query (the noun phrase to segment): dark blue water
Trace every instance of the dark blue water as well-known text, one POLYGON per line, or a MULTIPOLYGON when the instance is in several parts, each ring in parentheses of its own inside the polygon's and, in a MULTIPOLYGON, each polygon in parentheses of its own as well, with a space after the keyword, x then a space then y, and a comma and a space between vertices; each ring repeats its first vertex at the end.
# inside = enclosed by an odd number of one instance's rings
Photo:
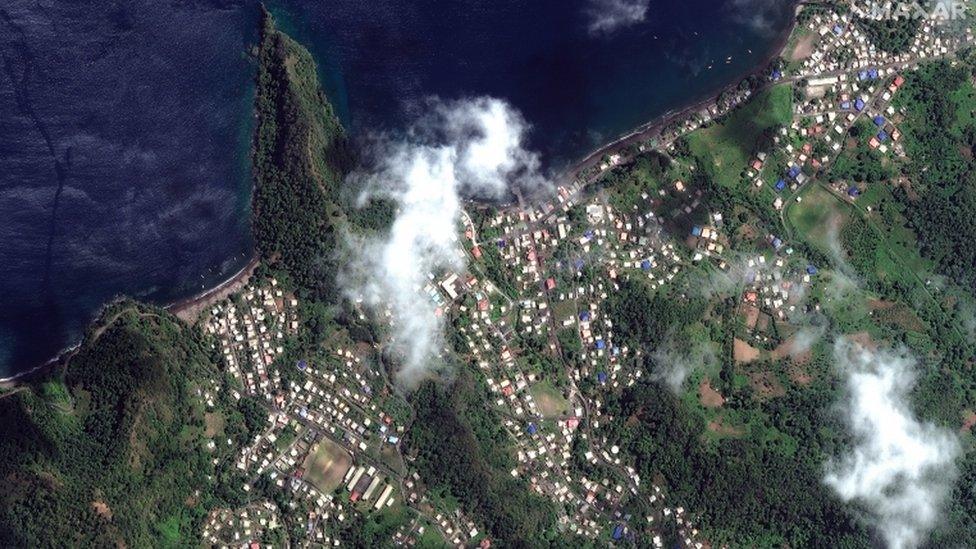
MULTIPOLYGON (((188 296, 238 270, 253 246, 248 232, 249 174, 247 168, 254 66, 247 53, 257 36, 258 6, 254 0, 197 2, 136 0, 39 3, 35 0, 7 0, 0 5, 0 329, 0 377, 34 366, 78 340, 99 305, 121 293, 162 303, 188 296)), ((548 0, 504 1, 281 0, 270 4, 285 26, 317 56, 328 92, 352 131, 401 128, 423 98, 489 95, 508 99, 532 125, 531 143, 553 167, 588 152, 593 146, 642 122, 715 91, 762 60, 790 19, 787 0, 685 0, 679 3, 649 0, 644 15, 624 8, 628 23, 613 29, 591 30, 610 4, 626 5, 634 0, 552 1, 548 0)))

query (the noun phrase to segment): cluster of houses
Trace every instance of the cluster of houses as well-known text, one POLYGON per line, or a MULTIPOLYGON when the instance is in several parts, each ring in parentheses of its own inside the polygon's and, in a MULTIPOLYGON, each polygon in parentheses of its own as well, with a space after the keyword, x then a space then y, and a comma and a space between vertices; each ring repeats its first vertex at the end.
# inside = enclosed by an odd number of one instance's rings
POLYGON ((919 30, 908 47, 902 53, 891 53, 876 46, 856 22, 860 19, 871 19, 875 16, 864 6, 873 2, 858 3, 854 2, 846 13, 835 10, 824 10, 814 13, 805 24, 805 28, 798 31, 797 36, 803 38, 804 31, 816 35, 816 43, 812 52, 802 60, 795 69, 795 75, 810 79, 810 85, 815 86, 822 80, 828 83, 842 74, 870 72, 885 66, 910 64, 922 59, 944 56, 956 50, 962 43, 971 42, 973 37, 971 28, 964 29, 961 34, 948 19, 932 18, 921 19, 919 30))
MULTIPOLYGON (((772 252, 731 253, 722 212, 712 211, 678 240, 667 236, 659 206, 666 198, 684 200, 682 211, 689 215, 701 202, 700 192, 674 180, 666 189, 643 191, 631 211, 617 211, 601 192, 591 193, 586 185, 626 159, 613 153, 568 185, 559 186, 551 200, 481 213, 479 224, 465 213, 461 245, 470 258, 467 271, 432 273, 423 290, 458 336, 455 349, 479 369, 495 409, 514 444, 516 463, 510 474, 527 482, 531 489, 559 504, 561 528, 579 535, 622 544, 636 539, 663 548, 662 523, 670 524, 684 547, 706 547, 690 512, 666 500, 666 488, 642 478, 600 429, 619 419, 606 415, 603 405, 607 393, 637 383, 643 370, 636 366, 642 353, 617 340, 607 304, 625 278, 658 290, 674 283, 686 268, 709 262, 735 279, 747 324, 767 314, 773 322, 786 322, 804 306, 804 299, 818 273, 775 234, 766 238, 772 252), (652 511, 641 517, 626 515, 623 509, 635 499, 644 499, 652 511)), ((370 514, 403 504, 418 512, 392 535, 395 544, 413 546, 432 528, 452 546, 491 545, 482 528, 461 511, 429 497, 419 476, 402 460, 400 444, 408 418, 397 416, 391 392, 369 356, 374 350, 344 342, 322 355, 282 364, 287 338, 300 330, 296 301, 272 279, 267 285, 247 288, 233 300, 213 307, 203 325, 242 390, 233 397, 256 396, 268 410, 268 427, 246 444, 234 462, 250 491, 267 481, 308 504, 303 522, 309 544, 340 545, 335 533, 355 513, 370 514)), ((876 48, 852 19, 857 12, 840 13, 828 10, 815 12, 796 33, 809 42, 809 52, 772 77, 805 81, 807 97, 794 105, 793 122, 775 137, 772 150, 758 152, 743 169, 748 182, 770 196, 775 211, 813 179, 846 148, 852 126, 870 127, 864 145, 883 154, 902 154, 898 112, 890 103, 905 82, 904 72, 919 61, 948 54, 973 37, 949 38, 935 22, 926 20, 906 53, 893 55, 876 48)), ((262 501, 240 509, 215 511, 205 522, 204 537, 211 545, 244 546, 266 542, 283 522, 275 505, 262 501)), ((659 137, 663 148, 749 99, 749 90, 738 90, 665 130, 659 137)), ((854 201, 863 189, 841 181, 838 190, 854 201)), ((213 408, 214 388, 201 394, 213 408)))
POLYGON ((299 328, 296 313, 297 301, 294 297, 286 296, 275 279, 271 279, 269 285, 260 287, 249 286, 237 298, 215 305, 211 310, 203 325, 204 332, 214 337, 227 371, 240 382, 249 394, 270 396, 280 384, 279 372, 269 367, 282 352, 286 334, 293 333, 299 328))
MULTIPOLYGON (((606 312, 606 301, 619 289, 618 277, 633 277, 656 289, 670 283, 688 262, 690 253, 662 232, 662 223, 653 210, 657 197, 645 193, 635 210, 621 214, 598 198, 583 198, 578 189, 557 188, 557 208, 550 210, 516 208, 495 212, 478 227, 466 219, 471 275, 446 274, 439 285, 448 311, 459 319, 455 324, 470 360, 481 369, 503 423, 516 445, 517 464, 510 474, 525 479, 535 491, 561 504, 566 513, 559 521, 570 532, 594 538, 605 536, 618 540, 633 535, 635 528, 656 528, 652 521, 631 525, 619 515, 623 503, 638 496, 639 479, 634 469, 620 458, 618 448, 605 446, 605 439, 587 434, 601 427, 601 392, 631 385, 639 379, 642 371, 626 360, 631 351, 614 340, 613 323, 606 312), (506 278, 511 281, 517 295, 505 296, 485 273, 485 246, 496 246, 506 278), (616 472, 596 479, 580 473, 573 452, 580 440, 586 445, 582 460, 616 472), (547 359, 557 365, 557 374, 538 365, 547 359), (588 430, 581 427, 588 417, 588 430)), ((716 226, 698 229, 693 247, 701 256, 722 253, 727 242, 716 226)), ((675 512, 657 495, 657 521, 675 512)), ((672 192, 691 194, 678 183, 672 192)), ((650 536, 661 547, 661 536, 650 536)), ((720 226, 721 215, 711 217, 720 226)))
POLYGON ((255 540, 269 539, 267 535, 283 527, 277 507, 269 501, 261 501, 239 509, 231 510, 222 509, 211 513, 204 522, 201 538, 208 545, 214 547, 245 547, 249 549, 258 549, 262 547, 271 547, 272 543, 263 543, 255 540))

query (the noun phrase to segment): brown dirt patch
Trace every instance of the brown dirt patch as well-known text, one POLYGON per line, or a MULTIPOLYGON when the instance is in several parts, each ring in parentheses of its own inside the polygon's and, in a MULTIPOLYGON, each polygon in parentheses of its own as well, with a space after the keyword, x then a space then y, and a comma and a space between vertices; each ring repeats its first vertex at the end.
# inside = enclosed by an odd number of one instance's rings
POLYGON ((108 520, 111 520, 113 516, 113 513, 111 509, 105 502, 100 500, 92 501, 92 507, 98 515, 108 520))
POLYGON ((971 432, 974 426, 976 426, 976 412, 969 410, 965 410, 963 414, 963 423, 961 428, 960 433, 966 434, 971 432))
POLYGON ((759 233, 756 228, 749 224, 743 224, 739 229, 738 233, 738 237, 743 240, 747 241, 751 241, 757 238, 759 233))
POLYGON ((786 393, 785 389, 776 377, 770 372, 756 372, 748 374, 751 386, 760 399, 766 399, 784 396, 786 393))
POLYGON ((743 304, 742 311, 746 327, 750 330, 755 329, 757 323, 760 315, 760 310, 756 306, 749 304, 743 304))
POLYGON ((761 351, 753 347, 741 339, 734 338, 733 351, 734 360, 739 363, 748 363, 760 358, 761 351))
POLYGON ((918 194, 914 188, 909 180, 905 178, 901 178, 896 182, 896 186, 899 186, 903 188, 908 198, 911 202, 918 202, 920 198, 918 194))
POLYGON ((869 299, 868 302, 868 306, 872 311, 883 310, 893 308, 896 304, 895 302, 878 299, 869 299))
POLYGON ((869 333, 865 331, 861 331, 847 336, 848 339, 870 351, 876 350, 878 346, 869 333))
POLYGON ((223 433, 224 419, 221 414, 213 413, 207 413, 204 415, 205 429, 204 433, 207 438, 212 438, 218 434, 223 433))
POLYGON ((868 300, 868 306, 877 322, 883 324, 893 325, 906 331, 922 332, 926 329, 925 325, 911 309, 901 303, 897 302, 878 300, 868 300))
POLYGON ((769 327, 771 320, 770 315, 766 314, 760 314, 759 318, 759 322, 757 324, 757 329, 761 332, 766 332, 769 327))
POLYGON ((739 426, 728 425, 722 417, 718 417, 707 424, 707 429, 712 432, 724 436, 742 436, 745 432, 744 428, 739 426))
POLYGON ((791 336, 770 352, 770 357, 774 360, 781 360, 791 357, 797 364, 804 364, 808 363, 813 352, 809 349, 799 352, 795 348, 795 337, 791 336))
POLYGON ((791 381, 801 386, 808 386, 815 378, 803 367, 797 364, 792 364, 788 370, 788 374, 791 381))
POLYGON ((817 37, 817 33, 810 32, 800 37, 790 53, 789 58, 790 61, 800 61, 806 59, 813 53, 817 37))
POLYGON ((719 408, 724 404, 725 400, 721 394, 710 385, 710 380, 706 378, 701 383, 699 386, 699 398, 702 405, 707 408, 719 408))

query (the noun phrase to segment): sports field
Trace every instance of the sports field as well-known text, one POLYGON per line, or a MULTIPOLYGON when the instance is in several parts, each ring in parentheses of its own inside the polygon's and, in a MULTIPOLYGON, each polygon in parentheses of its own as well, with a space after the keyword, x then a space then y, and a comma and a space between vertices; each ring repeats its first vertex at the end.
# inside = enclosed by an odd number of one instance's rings
POLYGON ((340 485, 344 476, 352 463, 352 458, 342 447, 329 439, 322 439, 308 456, 304 464, 306 472, 304 478, 315 486, 323 493, 331 493, 340 485))

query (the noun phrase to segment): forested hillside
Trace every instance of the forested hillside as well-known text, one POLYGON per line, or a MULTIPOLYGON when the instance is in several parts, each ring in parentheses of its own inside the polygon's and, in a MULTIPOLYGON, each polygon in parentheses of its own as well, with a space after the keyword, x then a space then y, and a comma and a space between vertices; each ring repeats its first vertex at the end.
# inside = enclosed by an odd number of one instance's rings
POLYGON ((335 266, 336 223, 343 215, 338 204, 339 182, 349 161, 344 131, 319 85, 315 64, 309 52, 275 28, 273 17, 266 10, 263 15, 255 107, 257 119, 253 156, 254 193, 253 198, 253 229, 258 248, 266 259, 278 259, 301 289, 313 297, 327 300, 335 295, 333 290, 335 266))
MULTIPOLYGON (((211 460, 216 454, 204 449, 204 413, 195 392, 204 380, 220 379, 212 358, 198 334, 161 309, 130 302, 109 308, 65 370, 36 385, 27 386, 0 401, 0 480, 5 488, 0 496, 0 546, 34 547, 55 544, 70 546, 114 546, 147 547, 164 543, 185 544, 196 540, 198 523, 213 504, 217 470, 211 460)), ((228 403, 228 433, 248 437, 243 415, 228 403)))

